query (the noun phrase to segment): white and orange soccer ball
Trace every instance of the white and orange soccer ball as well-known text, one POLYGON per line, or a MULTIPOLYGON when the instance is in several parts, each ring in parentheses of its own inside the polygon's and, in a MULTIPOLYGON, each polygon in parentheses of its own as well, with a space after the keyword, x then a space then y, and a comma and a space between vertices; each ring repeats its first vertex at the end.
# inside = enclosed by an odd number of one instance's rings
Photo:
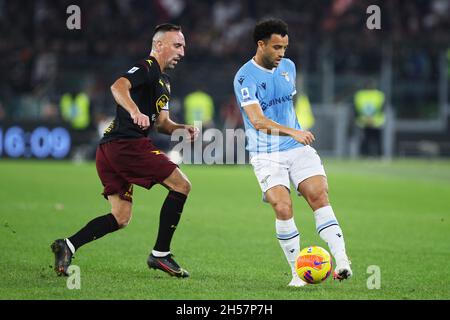
POLYGON ((301 250, 295 262, 295 268, 298 275, 301 279, 310 284, 316 284, 320 283, 329 277, 331 273, 332 269, 332 259, 328 251, 318 246, 310 246, 301 250))

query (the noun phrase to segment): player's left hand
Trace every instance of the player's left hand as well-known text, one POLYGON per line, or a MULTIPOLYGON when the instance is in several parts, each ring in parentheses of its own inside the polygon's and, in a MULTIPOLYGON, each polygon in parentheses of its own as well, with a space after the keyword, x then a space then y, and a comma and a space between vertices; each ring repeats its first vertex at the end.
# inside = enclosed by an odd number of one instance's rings
POLYGON ((198 138, 199 130, 198 128, 190 125, 186 125, 185 128, 187 130, 188 134, 188 141, 193 142, 191 141, 195 141, 198 138))

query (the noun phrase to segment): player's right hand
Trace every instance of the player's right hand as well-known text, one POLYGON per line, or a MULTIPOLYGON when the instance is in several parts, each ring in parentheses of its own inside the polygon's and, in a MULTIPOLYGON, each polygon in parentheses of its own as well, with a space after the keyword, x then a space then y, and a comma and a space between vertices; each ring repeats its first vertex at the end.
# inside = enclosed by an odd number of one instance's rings
POLYGON ((150 121, 148 116, 138 111, 139 112, 136 112, 131 114, 131 118, 133 119, 134 124, 138 125, 140 129, 145 130, 149 128, 150 126, 150 121))
POLYGON ((307 131, 296 130, 294 134, 292 136, 295 140, 305 145, 309 145, 316 140, 314 136, 311 132, 307 131))

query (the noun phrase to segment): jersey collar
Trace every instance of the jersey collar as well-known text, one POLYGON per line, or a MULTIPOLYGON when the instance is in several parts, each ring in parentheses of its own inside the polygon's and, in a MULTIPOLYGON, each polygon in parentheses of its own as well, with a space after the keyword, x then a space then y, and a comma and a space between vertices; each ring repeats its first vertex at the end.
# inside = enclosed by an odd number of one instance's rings
POLYGON ((273 74, 276 68, 272 68, 271 70, 269 69, 267 69, 259 65, 255 62, 254 58, 252 58, 251 61, 253 65, 262 70, 266 72, 271 73, 273 74))

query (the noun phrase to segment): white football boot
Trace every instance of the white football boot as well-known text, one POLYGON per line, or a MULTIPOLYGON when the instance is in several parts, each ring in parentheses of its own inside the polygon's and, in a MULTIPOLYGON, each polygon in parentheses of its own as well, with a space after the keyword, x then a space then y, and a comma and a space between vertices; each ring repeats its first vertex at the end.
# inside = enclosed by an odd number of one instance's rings
POLYGON ((351 263, 348 258, 344 258, 336 261, 336 267, 334 271, 333 276, 334 280, 338 280, 341 281, 349 278, 353 275, 352 271, 350 267, 351 263))
POLYGON ((290 287, 302 287, 308 284, 300 278, 296 272, 293 272, 292 275, 293 276, 292 279, 288 285, 290 287))

